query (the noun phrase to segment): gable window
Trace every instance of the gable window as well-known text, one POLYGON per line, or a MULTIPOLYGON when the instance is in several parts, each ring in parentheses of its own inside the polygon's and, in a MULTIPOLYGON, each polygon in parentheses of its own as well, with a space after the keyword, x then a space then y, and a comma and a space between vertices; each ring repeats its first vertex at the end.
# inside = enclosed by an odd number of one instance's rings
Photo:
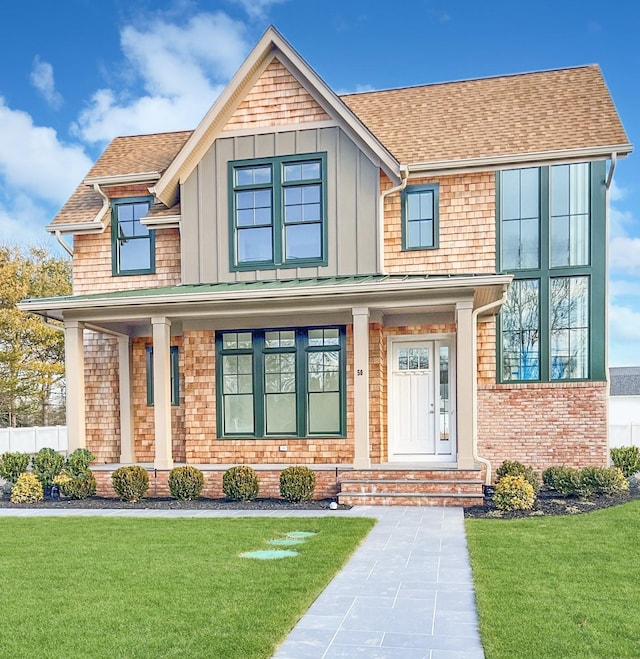
POLYGON ((326 153, 303 155, 247 161, 230 162, 231 200, 231 261, 233 269, 261 269, 326 264, 326 153))
POLYGON ((155 272, 155 247, 154 232, 150 230, 139 221, 147 215, 151 202, 150 198, 134 198, 112 200, 112 269, 114 275, 143 274, 155 272))
POLYGON ((218 437, 244 436, 253 437, 304 437, 318 435, 343 436, 345 431, 345 378, 344 327, 310 328, 218 332, 216 336, 217 373, 218 437))
POLYGON ((402 193, 402 222, 403 250, 429 249, 438 247, 439 188, 437 184, 423 186, 409 186, 402 193))
POLYGON ((504 171, 498 174, 498 196, 499 270, 513 273, 514 278, 500 314, 498 379, 502 381, 604 380, 605 231, 604 162, 593 162, 504 171))
MULTIPOLYGON (((180 404, 179 400, 180 396, 179 385, 179 351, 178 346, 170 346, 170 378, 171 406, 177 406, 180 404)), ((154 378, 153 355, 153 347, 149 346, 146 349, 146 374, 147 396, 147 406, 154 406, 154 378)))

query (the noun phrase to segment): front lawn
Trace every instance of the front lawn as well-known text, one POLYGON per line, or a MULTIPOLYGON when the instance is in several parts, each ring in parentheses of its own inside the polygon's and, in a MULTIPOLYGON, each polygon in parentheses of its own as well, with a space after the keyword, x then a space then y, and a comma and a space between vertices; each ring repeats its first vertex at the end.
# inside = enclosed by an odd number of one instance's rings
POLYGON ((96 518, 2 518, 0 538, 0 655, 10 657, 210 657, 251 658, 268 657, 373 526, 374 520, 349 518, 136 519, 96 518), (281 549, 296 549, 300 555, 290 558, 266 561, 239 557, 241 553, 269 548, 265 541, 280 538, 289 531, 311 531, 317 533, 302 544, 281 549))
POLYGON ((611 658, 640 656, 640 609, 637 604, 640 593, 640 500, 615 507, 573 517, 533 518, 514 520, 465 520, 480 619, 480 631, 487 659, 507 657, 530 658, 611 658))

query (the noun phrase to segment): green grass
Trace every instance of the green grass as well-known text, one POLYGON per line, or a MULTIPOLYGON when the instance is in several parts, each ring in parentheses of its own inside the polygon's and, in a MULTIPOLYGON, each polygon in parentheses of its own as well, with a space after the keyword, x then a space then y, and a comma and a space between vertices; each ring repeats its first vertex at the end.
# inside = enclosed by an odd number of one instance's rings
POLYGON ((480 631, 487 659, 507 657, 568 659, 640 657, 640 608, 638 602, 640 583, 640 500, 615 507, 577 516, 510 520, 465 520, 480 619, 480 631))
POLYGON ((253 658, 270 657, 274 650, 375 523, 368 519, 309 518, 171 519, 93 518, 3 518, 0 525, 0 656, 5 657, 195 657, 253 658), (272 561, 261 561, 239 557, 242 552, 270 548, 265 542, 292 531, 317 531, 317 535, 294 547, 300 556, 272 561))

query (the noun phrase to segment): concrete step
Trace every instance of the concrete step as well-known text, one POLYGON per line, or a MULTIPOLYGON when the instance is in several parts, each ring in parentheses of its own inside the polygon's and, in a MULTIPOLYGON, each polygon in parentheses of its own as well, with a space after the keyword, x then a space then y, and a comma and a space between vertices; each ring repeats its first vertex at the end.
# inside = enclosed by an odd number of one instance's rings
POLYGON ((482 473, 480 469, 460 470, 454 468, 405 469, 400 468, 396 469, 381 468, 380 469, 352 470, 340 473, 349 480, 411 480, 415 479, 420 480, 469 480, 474 481, 479 479, 482 473))

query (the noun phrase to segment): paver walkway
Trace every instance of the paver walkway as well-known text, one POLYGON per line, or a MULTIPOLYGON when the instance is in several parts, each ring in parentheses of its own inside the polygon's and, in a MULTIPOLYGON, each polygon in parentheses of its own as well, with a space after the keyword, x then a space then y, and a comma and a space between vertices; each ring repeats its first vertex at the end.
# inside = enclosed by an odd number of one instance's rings
POLYGON ((327 659, 341 657, 365 657, 371 659, 484 659, 477 627, 477 614, 461 508, 440 508, 357 506, 348 511, 316 511, 114 510, 0 509, 0 516, 48 516, 207 517, 251 516, 302 517, 334 515, 376 517, 378 523, 352 557, 308 610, 274 655, 274 659, 327 659))

